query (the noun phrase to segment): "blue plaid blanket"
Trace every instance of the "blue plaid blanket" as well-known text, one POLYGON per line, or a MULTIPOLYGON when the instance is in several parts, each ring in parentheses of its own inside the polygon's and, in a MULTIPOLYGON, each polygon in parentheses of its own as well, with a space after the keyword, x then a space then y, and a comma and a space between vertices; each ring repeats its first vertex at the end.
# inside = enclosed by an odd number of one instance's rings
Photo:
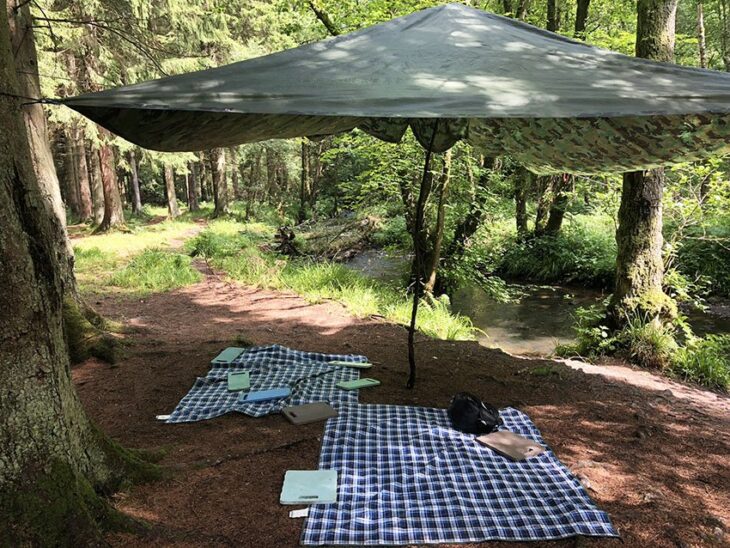
POLYGON ((229 412, 235 411, 256 417, 278 412, 285 406, 314 402, 328 402, 334 406, 344 403, 357 404, 358 393, 354 390, 350 391, 337 388, 337 382, 359 379, 359 370, 350 367, 328 365, 331 361, 367 362, 366 356, 326 354, 294 350, 278 345, 249 348, 229 364, 214 365, 205 377, 198 378, 188 393, 181 400, 166 422, 171 423, 191 422, 217 417, 229 412), (288 386, 293 393, 286 399, 254 403, 242 403, 238 401, 241 392, 230 392, 227 388, 227 375, 229 371, 242 371, 249 370, 252 391, 288 386))
MULTIPOLYGON (((550 451, 521 462, 513 462, 482 446, 470 435, 463 434, 451 428, 445 410, 388 405, 355 405, 341 409, 339 416, 327 421, 319 465, 320 469, 338 470, 338 503, 312 506, 302 534, 302 545, 390 545, 477 542, 491 540, 526 541, 564 538, 576 535, 599 536, 617 536, 607 514, 597 509, 578 481, 550 451)), ((512 408, 501 410, 505 428, 544 444, 538 430, 526 415, 512 408)))

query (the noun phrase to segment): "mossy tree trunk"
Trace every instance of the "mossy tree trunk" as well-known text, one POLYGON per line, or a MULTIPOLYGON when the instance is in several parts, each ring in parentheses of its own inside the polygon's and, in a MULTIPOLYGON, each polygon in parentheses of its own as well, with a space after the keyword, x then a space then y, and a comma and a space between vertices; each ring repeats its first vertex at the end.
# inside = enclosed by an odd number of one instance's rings
MULTIPOLYGON (((84 413, 71 381, 63 325, 63 254, 57 236, 59 223, 44 195, 34 169, 32 151, 26 136, 20 99, 11 97, 20 93, 11 50, 7 9, 0 12, 0 128, 0 225, 0 315, 0 385, 2 392, 0 399, 0 539, 6 545, 88 545, 98 540, 101 522, 120 519, 98 494, 115 490, 128 475, 131 455, 114 445, 94 428, 84 413)), ((11 14, 17 5, 8 3, 11 14)))
MULTIPOLYGON (((52 236, 64 291, 64 319, 67 327, 66 334, 71 359, 76 363, 92 355, 108 361, 114 360, 115 341, 103 331, 103 319, 83 300, 78 291, 74 273, 74 255, 66 230, 66 213, 61 197, 60 187, 50 147, 45 114, 40 104, 23 106, 23 115, 33 168, 43 199, 50 213, 53 224, 52 236)), ((17 80, 21 95, 35 97, 41 96, 37 58, 29 3, 6 0, 9 29, 17 80)), ((74 122, 67 144, 67 155, 72 155, 69 171, 73 171, 71 184, 80 185, 80 198, 83 206, 82 215, 90 214, 90 201, 85 153, 76 149, 76 138, 80 128, 74 122), (76 153, 80 154, 80 159, 77 163, 76 153)))
MULTIPOLYGON (((658 170, 624 173, 621 203, 618 216, 616 285, 609 307, 609 318, 617 329, 623 327, 629 318, 639 317, 647 321, 654 321, 665 315, 673 315, 674 307, 670 298, 664 294, 662 287, 664 269, 662 254, 662 201, 664 178, 664 170, 658 170)), ((678 0, 638 0, 636 56, 666 62, 673 62, 676 11, 678 0)))

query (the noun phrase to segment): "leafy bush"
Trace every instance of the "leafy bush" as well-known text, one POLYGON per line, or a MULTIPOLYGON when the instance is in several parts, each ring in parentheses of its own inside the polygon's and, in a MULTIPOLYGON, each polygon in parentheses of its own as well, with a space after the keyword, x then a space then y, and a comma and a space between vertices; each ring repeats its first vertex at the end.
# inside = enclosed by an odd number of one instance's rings
POLYGON ((612 286, 615 272, 616 245, 614 236, 604 223, 585 221, 572 223, 557 235, 547 235, 519 241, 515 239, 512 245, 507 248, 497 268, 499 274, 508 278, 527 279, 533 282, 550 283, 578 283, 588 286, 605 288, 612 286))
POLYGON ((685 347, 679 348, 673 356, 671 370, 680 377, 710 387, 726 391, 730 390, 730 335, 709 335, 703 338, 695 338, 689 341, 685 347))
POLYGON ((126 266, 111 277, 110 281, 111 285, 125 288, 129 288, 141 293, 161 292, 198 282, 201 277, 200 273, 192 267, 190 256, 168 252, 157 249, 147 249, 137 256, 126 266))
POLYGON ((677 269, 692 279, 703 279, 711 292, 719 295, 730 296, 730 250, 730 219, 726 218, 720 223, 708 227, 701 233, 688 234, 686 238, 681 242, 677 251, 677 269))

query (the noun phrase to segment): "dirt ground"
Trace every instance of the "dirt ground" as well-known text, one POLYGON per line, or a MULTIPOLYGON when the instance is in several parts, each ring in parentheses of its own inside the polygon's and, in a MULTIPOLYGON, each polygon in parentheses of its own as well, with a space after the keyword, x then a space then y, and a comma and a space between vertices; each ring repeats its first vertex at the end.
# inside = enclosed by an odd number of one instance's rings
MULTIPOLYGON (((192 424, 165 425, 154 416, 170 412, 219 350, 241 339, 257 344, 278 343, 303 350, 365 354, 377 365, 373 372, 383 386, 362 391, 359 401, 444 407, 455 392, 467 390, 498 406, 514 406, 528 413, 560 459, 576 473, 600 507, 609 513, 626 547, 728 546, 730 542, 730 399, 627 367, 578 367, 550 361, 518 358, 468 342, 450 342, 418 338, 419 377, 415 391, 406 390, 407 362, 405 329, 376 319, 355 320, 337 303, 311 305, 294 295, 243 288, 209 273, 202 282, 183 289, 142 299, 111 295, 94 299, 100 312, 127 325, 125 357, 114 367, 91 360, 74 368, 73 377, 87 410, 104 431, 128 447, 167 450, 162 464, 174 470, 169 479, 138 486, 115 497, 117 508, 152 525, 144 535, 116 534, 107 538, 112 546, 217 546, 296 547, 304 521, 287 517, 290 508, 277 504, 284 470, 317 467, 323 423, 294 427, 279 415, 256 419, 237 414, 192 424)), ((565 541, 527 544, 534 546, 620 546, 616 539, 573 539, 565 541)), ((514 546, 521 543, 488 543, 492 546, 514 546)))

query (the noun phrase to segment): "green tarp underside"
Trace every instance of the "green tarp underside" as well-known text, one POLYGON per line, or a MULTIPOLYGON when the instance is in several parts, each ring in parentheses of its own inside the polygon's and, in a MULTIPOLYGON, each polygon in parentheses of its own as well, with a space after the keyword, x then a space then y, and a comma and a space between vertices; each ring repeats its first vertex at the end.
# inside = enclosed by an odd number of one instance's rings
POLYGON ((192 151, 279 138, 328 136, 358 128, 384 140, 398 143, 409 126, 425 148, 433 142, 434 151, 444 151, 462 138, 491 155, 508 154, 535 172, 595 173, 643 169, 727 152, 730 141, 730 74, 650 62, 591 47, 519 22, 455 3, 423 11, 341 37, 226 66, 70 98, 61 102, 142 147, 166 151, 192 151))

